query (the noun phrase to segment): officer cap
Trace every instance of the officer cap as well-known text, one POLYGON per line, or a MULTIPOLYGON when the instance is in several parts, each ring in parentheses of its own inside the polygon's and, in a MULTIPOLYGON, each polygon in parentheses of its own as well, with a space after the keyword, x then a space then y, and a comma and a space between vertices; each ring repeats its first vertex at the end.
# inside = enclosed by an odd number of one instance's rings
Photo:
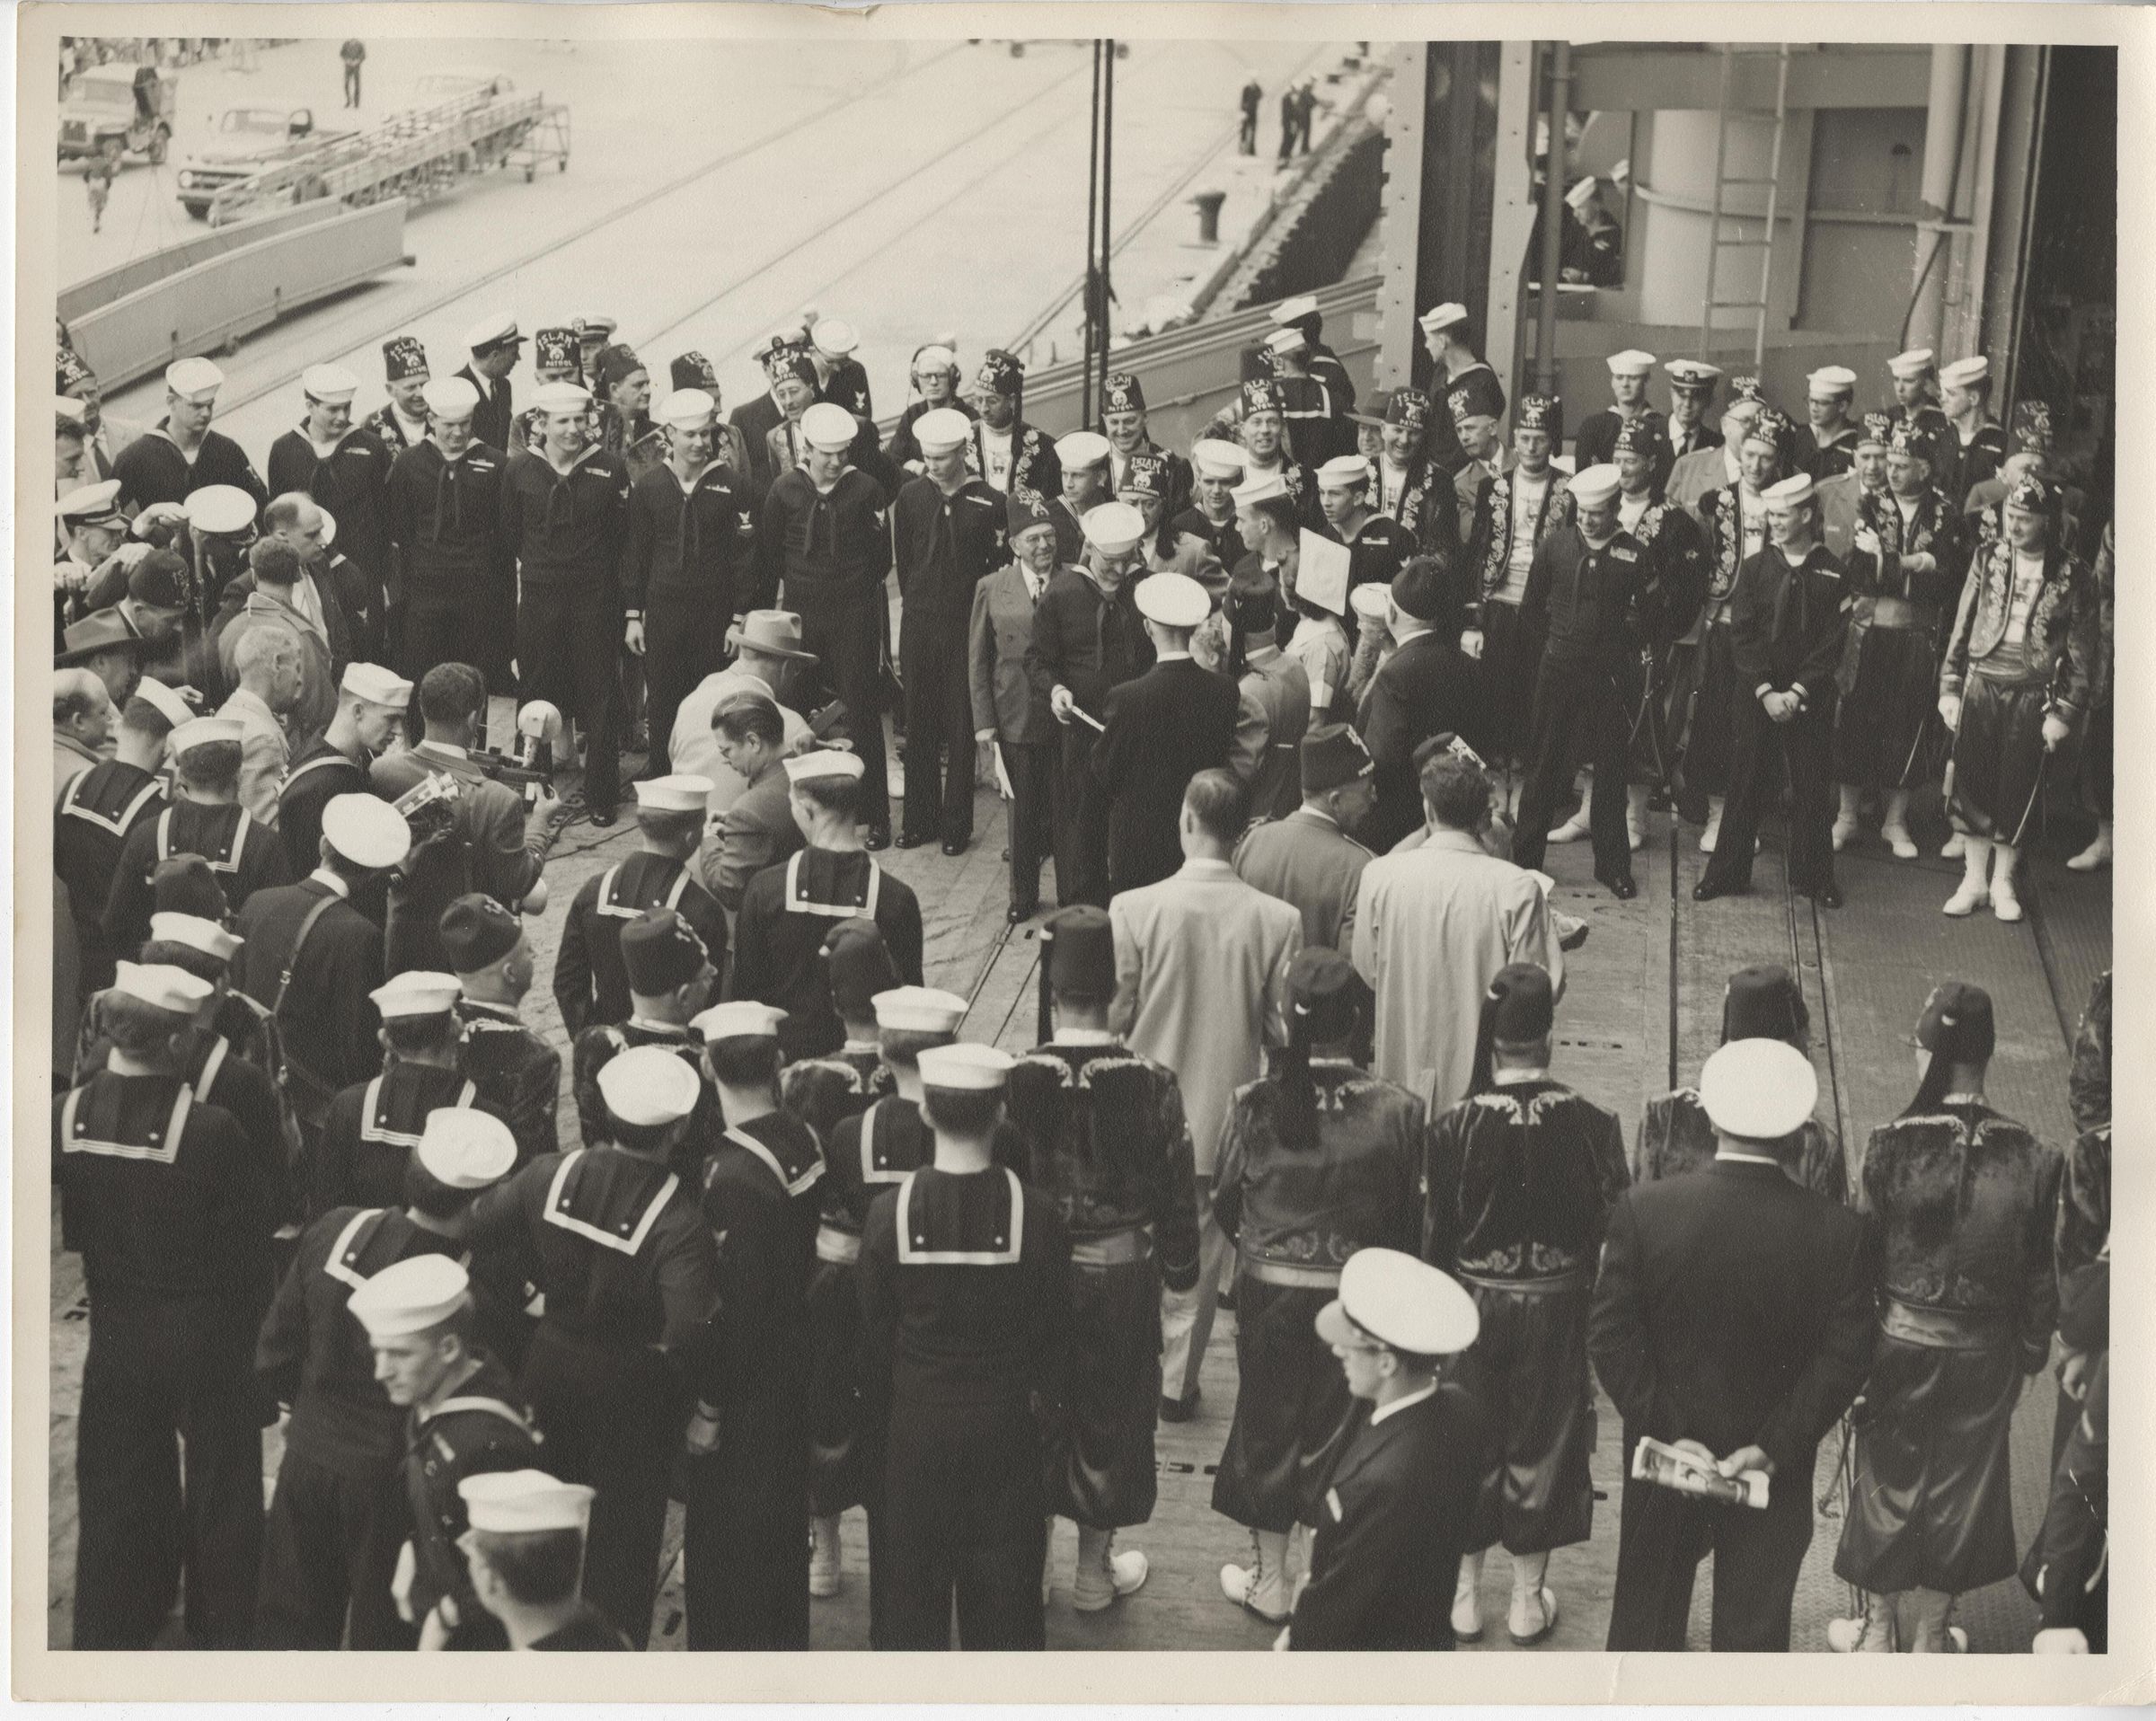
POLYGON ((199 746, 224 742, 237 743, 242 739, 243 727, 238 719, 214 716, 192 717, 173 728, 169 738, 170 752, 176 758, 199 746))
POLYGON ((257 509, 253 498, 245 490, 231 485, 207 485, 190 493, 183 503, 190 525, 197 531, 211 534, 231 534, 246 531, 254 524, 257 509))
POLYGON ((800 421, 801 434, 812 448, 826 453, 841 452, 850 447, 859 434, 859 425, 853 415, 844 407, 832 402, 817 402, 807 409, 800 421))
POLYGON ((384 1020, 445 1014, 452 1010, 462 992, 455 975, 444 972, 411 970, 398 974, 368 994, 384 1020))
POLYGON ((115 991, 166 1011, 190 1015, 209 998, 213 988, 211 984, 172 964, 144 964, 123 960, 116 964, 115 991))
POLYGON ((1666 362, 1664 367, 1673 391, 1710 393, 1722 374, 1719 367, 1701 360, 1691 358, 1678 358, 1666 362))
POLYGON ((1817 1076, 1806 1055, 1780 1039, 1754 1038, 1730 1041, 1710 1056, 1702 1069, 1700 1088, 1702 1106, 1716 1129, 1747 1141, 1776 1142, 1787 1137, 1811 1116, 1817 1096, 1817 1076))
POLYGON ((1517 403, 1515 417, 1515 428, 1544 431, 1554 440, 1562 436, 1562 403, 1554 397, 1531 393, 1523 395, 1517 403))
POLYGON ((382 346, 385 380, 392 383, 408 380, 412 376, 429 374, 430 368, 423 344, 414 335, 402 334, 384 341, 382 346))
POLYGON ((195 404, 213 398, 225 380, 222 370, 208 358, 196 357, 180 359, 167 367, 163 375, 168 391, 181 399, 195 404))
POLYGON ((691 350, 676 357, 669 365, 669 380, 676 390, 693 388, 702 389, 711 394, 716 405, 720 391, 715 368, 710 359, 700 351, 691 350))
POLYGON ((494 1114, 468 1108, 444 1107, 429 1112, 416 1152, 420 1166, 437 1182, 451 1189, 468 1190, 488 1187, 507 1175, 515 1166, 517 1150, 514 1135, 507 1124, 494 1114))
POLYGON ((834 1010, 844 1019, 857 1020, 872 1013, 874 997, 899 984, 899 976, 880 931, 870 919, 856 918, 838 922, 826 937, 822 949, 826 961, 834 1010))
POLYGON ((100 523, 117 518, 120 513, 117 503, 121 485, 118 480, 107 480, 74 489, 58 499, 57 510, 62 521, 73 525, 100 523))
POLYGON ((1762 495, 1770 507, 1793 507, 1810 502, 1815 495, 1815 481, 1808 473, 1799 473, 1782 480, 1769 487, 1762 495))
POLYGON ((1204 587, 1189 576, 1171 571, 1157 571, 1137 582, 1134 598, 1141 615, 1166 629, 1194 629, 1205 622, 1211 610, 1211 600, 1204 587))
POLYGON ((1316 477, 1321 486, 1345 487, 1365 485, 1370 481, 1371 472, 1367 461, 1361 455, 1342 455, 1328 459, 1317 469, 1316 477))
POLYGON ((1772 964, 1747 967, 1732 974, 1726 984, 1723 1006, 1721 1037, 1723 1043, 1752 1038, 1772 1038, 1795 1044, 1808 1032, 1808 1013, 1799 987, 1787 968, 1772 964))
POLYGON ((470 1280, 466 1269, 450 1256, 429 1252, 396 1261, 364 1281, 351 1293, 347 1303, 351 1314, 365 1326, 371 1339, 377 1341, 429 1331, 451 1319, 470 1299, 470 1280))
MULTIPOLYGON (((1653 458, 1658 454, 1658 445, 1663 439, 1659 422, 1646 413, 1621 425, 1613 446, 1613 454, 1653 458)), ((1579 495, 1579 480, 1576 479, 1569 488, 1576 497, 1579 495)))
POLYGON ((1170 493, 1170 478, 1168 463, 1164 456, 1140 452, 1130 456, 1117 491, 1118 497, 1135 495, 1164 501, 1170 493))
POLYGON ((340 680, 340 691, 369 703, 401 710, 408 708, 414 684, 379 665, 355 661, 347 666, 340 680))
POLYGON ((244 944, 243 939, 227 931, 217 920, 190 913, 162 911, 152 913, 150 923, 150 938, 153 942, 176 943, 199 951, 227 964, 244 944))
POLYGON ((1146 530, 1144 517, 1135 507, 1120 502, 1108 502, 1089 509, 1080 522, 1086 542, 1102 553, 1112 555, 1127 552, 1138 545, 1146 530))
POLYGON ((496 312, 482 318, 466 331, 464 340, 467 349, 474 354, 482 354, 505 346, 520 345, 522 340, 516 319, 508 313, 496 312))
POLYGON ((1055 448, 1063 471, 1069 472, 1105 463, 1109 459, 1111 446, 1105 437, 1094 432, 1081 430, 1069 433, 1056 439, 1055 448))
POLYGON ((1418 318, 1419 325, 1426 333, 1433 335, 1466 323, 1469 313, 1463 304, 1449 302, 1434 306, 1418 318))
POLYGON ((634 786, 638 806, 662 812, 703 812, 714 785, 709 778, 694 774, 676 774, 639 781, 634 786))
POLYGON ((82 426, 87 422, 87 408, 82 400, 69 395, 56 393, 55 400, 56 424, 69 426, 82 426))
POLYGON ((708 1044, 741 1038, 776 1039, 780 1024, 790 1012, 754 1000, 738 1000, 716 1004, 694 1016, 690 1022, 708 1044))
POLYGON ((652 998, 667 993, 696 978, 709 964, 709 950, 693 927, 674 909, 659 908, 646 911, 621 929, 619 948, 632 992, 652 998))
POLYGON ((563 1481, 537 1469, 483 1473, 461 1479, 457 1485, 471 1530, 486 1533, 512 1534, 588 1531, 595 1490, 588 1486, 563 1481))
POLYGON ((128 573, 128 596, 137 603, 162 608, 181 608, 187 602, 181 582, 189 573, 187 562, 176 553, 166 550, 155 550, 137 561, 128 573))
POLYGON ((302 390, 307 397, 325 404, 349 404, 357 393, 359 385, 358 377, 344 367, 331 363, 307 366, 302 373, 302 390))
POLYGON ((1853 393, 1857 380, 1855 373, 1845 366, 1829 366, 1809 374, 1807 380, 1807 397, 1816 400, 1829 400, 1853 393))
POLYGON ((618 320, 609 315, 598 314, 588 317, 580 316, 573 320, 573 331, 586 343, 596 342, 603 343, 616 331, 619 326, 618 320))
POLYGON ((702 1083, 696 1071, 677 1052, 655 1045, 632 1047, 619 1053, 600 1068, 596 1080, 605 1108, 615 1121, 632 1127, 661 1128, 689 1116, 701 1098, 702 1083))
POLYGON ((1993 1002, 1987 991, 1971 984, 1949 981, 1934 989, 1925 1005, 1917 1028, 1916 1041, 1937 1059, 1956 1063, 1980 1063, 1991 1057, 1996 1046, 1993 1002))
POLYGON ((1014 543, 1025 532, 1042 527, 1053 530, 1054 521, 1045 500, 1038 492, 1021 488, 1012 489, 1007 499, 1007 527, 1009 538, 1014 543))
POLYGON ((1609 356, 1606 361, 1607 367, 1612 376, 1646 375, 1651 372, 1657 362, 1655 355, 1639 349, 1626 349, 1609 356))
POLYGON ((203 856, 186 854, 175 855, 158 864, 151 878, 155 912, 218 922, 229 912, 229 905, 214 869, 203 856))
POLYGON ((1392 603, 1402 613, 1420 622, 1435 622, 1444 608, 1445 597, 1446 566, 1439 558, 1418 556, 1405 563, 1392 579, 1390 589, 1392 603))
POLYGON ((926 453, 942 453, 959 446, 968 439, 972 422, 966 415, 951 408, 939 407, 922 414, 914 426, 914 434, 920 447, 926 453))
POLYGON ((459 974, 474 974, 493 965, 514 949, 524 934, 519 918, 496 898, 475 891, 455 899, 441 913, 437 928, 450 967, 459 974))
POLYGON ((361 867, 383 870, 402 861, 411 851, 411 831, 404 816, 388 802, 368 793, 347 793, 331 798, 323 808, 321 833, 337 852, 361 867))
POLYGON ((861 780, 865 772, 865 763, 858 755, 844 748, 826 747, 786 757, 782 763, 791 784, 826 779, 861 780))
POLYGON ((1016 1060, 995 1047, 976 1043, 960 1043, 956 1045, 923 1049, 917 1061, 923 1087, 964 1091, 994 1091, 1003 1088, 1016 1060))
POLYGON ((1576 474, 1570 481, 1569 490, 1576 502, 1582 507, 1599 507, 1615 498, 1622 482, 1615 464, 1604 463, 1592 466, 1576 474))
POLYGON ((1552 983, 1547 970, 1533 963, 1515 963, 1501 968, 1492 979, 1483 999, 1483 1015, 1494 1040, 1499 1044, 1523 1046, 1536 1043, 1551 1034, 1554 1020, 1554 999, 1552 983))
POLYGON ((1374 762, 1361 737, 1351 726, 1340 722, 1315 726, 1303 736, 1299 749, 1302 791, 1305 797, 1320 794, 1374 774, 1374 762))
POLYGON ((954 993, 923 986, 903 985, 879 993, 871 1000, 879 1028, 938 1033, 953 1033, 968 1009, 968 1000, 954 993))
POLYGON ((1050 986, 1056 994, 1107 1001, 1116 991, 1117 982, 1112 921, 1105 909, 1083 904, 1063 907, 1046 920, 1039 933, 1050 986))
POLYGON ((459 422, 472 419, 479 403, 478 391, 469 381, 460 376, 452 375, 430 380, 421 389, 422 401, 429 415, 448 422, 459 422))
POLYGON ((1471 1346, 1480 1328, 1476 1302, 1458 1283, 1440 1270, 1401 1251, 1368 1247, 1352 1254, 1340 1274, 1339 1297, 1323 1306, 1314 1321, 1319 1336, 1329 1344, 1367 1349, 1371 1341, 1411 1357, 1434 1357, 1456 1354, 1471 1346))
POLYGON ((568 382, 556 382, 543 385, 535 392, 534 405, 538 411, 545 415, 583 414, 589 410, 592 400, 590 392, 579 384, 568 382))
POLYGON ((1247 465, 1247 455, 1239 445, 1215 438, 1206 438, 1194 443, 1189 453, 1197 477, 1233 480, 1240 478, 1247 465))
POLYGON ((1291 1011, 1301 1032, 1302 1044, 1339 1042, 1353 1032, 1359 1000, 1363 994, 1360 978, 1348 958, 1329 947, 1311 946, 1301 949, 1291 962, 1285 982, 1291 1011))
POLYGON ((1906 351, 1889 359, 1888 367, 1892 375, 1898 379, 1909 379, 1922 376, 1933 369, 1934 353, 1931 349, 1918 349, 1906 351))
POLYGON ((1133 411, 1144 412, 1146 405, 1142 385, 1135 375, 1127 372, 1117 372, 1109 375, 1104 382, 1100 410, 1103 413, 1133 411))

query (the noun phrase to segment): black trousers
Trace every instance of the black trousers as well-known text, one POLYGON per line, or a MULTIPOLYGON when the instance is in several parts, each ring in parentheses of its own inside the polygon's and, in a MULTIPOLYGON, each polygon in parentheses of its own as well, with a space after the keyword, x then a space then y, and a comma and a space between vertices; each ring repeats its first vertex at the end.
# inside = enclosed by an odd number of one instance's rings
POLYGON ((1514 842, 1514 859, 1521 867, 1541 869, 1551 817, 1583 759, 1594 767, 1589 817, 1597 878, 1630 876, 1630 863, 1625 814, 1627 763, 1630 748, 1629 717, 1610 666, 1590 661, 1565 662, 1544 657, 1538 671, 1529 729, 1528 763, 1514 842))
POLYGON ((1734 702, 1735 751, 1730 787, 1717 846, 1702 878, 1726 889, 1744 889, 1750 884, 1755 837, 1779 758, 1788 771, 1791 801, 1786 869, 1791 888, 1810 895, 1833 884, 1832 827, 1837 799, 1833 771, 1833 693, 1815 693, 1811 705, 1785 723, 1777 724, 1767 714, 1760 700, 1746 690, 1734 702))
MULTIPOLYGON (((446 662, 466 663, 483 669, 484 640, 489 621, 482 597, 456 600, 431 596, 407 598, 402 611, 402 639, 397 658, 400 675, 415 684, 405 723, 408 739, 416 742, 425 732, 420 711, 417 684, 429 669, 446 662)), ((488 676, 490 694, 514 692, 508 685, 496 685, 491 675, 488 676)))
POLYGON ((361 67, 358 64, 347 62, 344 67, 344 101, 347 107, 356 108, 361 106, 361 67))
POLYGON ((280 1465, 264 1534, 254 1644, 257 1648, 333 1650, 345 1646, 348 1610, 351 1649, 411 1649, 417 1646, 417 1628, 399 1619, 392 1592, 398 1556, 408 1530, 402 1479, 393 1461, 369 1478, 343 1475, 287 1448, 280 1465))
POLYGON ((1257 116, 1253 113, 1246 111, 1241 118, 1239 137, 1239 152, 1245 155, 1254 154, 1257 133, 1257 116))
POLYGON ((919 1404, 901 1399, 892 1405, 888 1425, 885 1489, 870 1555, 880 1572, 884 1640, 878 1647, 910 1650, 948 1650, 955 1598, 959 1646, 965 1649, 1041 1649, 1046 1642, 1040 1585, 1047 1539, 1038 1434, 1029 1409, 1020 1404, 966 1405, 919 1404))
POLYGON ((164 1626, 185 1575, 185 1629, 194 1646, 244 1649, 251 1640, 262 1533, 261 1425, 252 1362, 258 1312, 247 1300, 190 1299, 174 1303, 131 1298, 102 1308, 93 1301, 78 1423, 75 1474, 79 1517, 73 1635, 76 1649, 150 1648, 164 1626))
MULTIPOLYGON (((1628 1476, 1622 1493, 1619 1553, 1607 1645, 1608 1650, 1682 1651, 1683 1647, 1697 1564, 1710 1550, 1714 1557, 1710 1647, 1717 1652, 1788 1652, 1794 1591, 1813 1531, 1811 1496, 1812 1463, 1808 1457, 1796 1472, 1774 1476, 1766 1509, 1706 1503, 1628 1476)), ((1626 1428, 1625 1452, 1636 1446, 1637 1431, 1626 1428)))
MULTIPOLYGON (((1013 795, 1007 810, 1012 905, 1029 913, 1040 905, 1039 874, 1043 860, 1054 853, 1058 753, 1055 745, 997 742, 998 751, 1013 795)), ((1062 878, 1059 869, 1057 885, 1059 900, 1064 900, 1062 878)))
POLYGON ((805 1393, 785 1401, 747 1395, 727 1401, 718 1450, 685 1465, 685 1578, 686 1646, 692 1650, 806 1650, 809 1645, 808 1549, 808 1430, 805 1393))
POLYGON ((800 596, 789 592, 786 602, 802 615, 803 649, 813 653, 837 698, 845 705, 853 747, 864 762, 860 821, 876 830, 888 827, 889 815, 886 733, 881 708, 881 631, 875 605, 884 600, 880 584, 871 596, 837 597, 820 588, 800 596))
POLYGON ((1588 1467, 1596 1434, 1586 1342, 1591 1290, 1510 1291, 1479 1284, 1471 1288, 1480 1317, 1480 1330, 1461 1374, 1483 1405, 1489 1420, 1489 1444, 1466 1543, 1472 1551, 1501 1543, 1511 1555, 1529 1555, 1585 1542, 1591 1535, 1594 1496, 1588 1467))
POLYGON ((1066 906, 1083 902, 1105 908, 1109 896, 1107 854, 1107 804, 1089 765, 1096 732, 1081 719, 1074 718, 1063 730, 1053 798, 1054 841, 1058 904, 1066 906))
POLYGON ((975 764, 967 620, 923 612, 906 615, 901 639, 901 662, 905 692, 906 765, 902 829, 909 835, 962 845, 973 835, 975 764))
POLYGON ((517 613, 517 656, 523 697, 550 700, 575 719, 587 739, 584 799, 591 809, 613 809, 619 799, 617 655, 623 627, 620 602, 611 592, 589 593, 552 587, 526 586, 517 613))
POLYGON ((645 651, 643 662, 649 751, 647 776, 665 775, 670 771, 669 750, 672 725, 681 702, 707 676, 718 671, 725 658, 725 634, 732 618, 723 604, 715 605, 685 596, 652 596, 645 613, 645 651))

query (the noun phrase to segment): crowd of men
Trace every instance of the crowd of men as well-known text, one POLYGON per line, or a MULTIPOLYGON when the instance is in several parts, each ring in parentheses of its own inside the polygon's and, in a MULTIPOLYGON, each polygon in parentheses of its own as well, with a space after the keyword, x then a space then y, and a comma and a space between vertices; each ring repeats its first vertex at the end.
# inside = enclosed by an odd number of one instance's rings
POLYGON ((1566 458, 1559 401, 1507 395, 1451 304, 1422 317, 1435 383, 1359 401, 1309 298, 1281 304, 1232 402, 1184 453, 1153 439, 1140 376, 1109 375, 1098 426, 1052 438, 1026 422, 1019 359, 923 344, 904 415, 880 433, 850 326, 812 316, 759 349, 769 390, 725 417, 710 363, 681 354, 662 393, 606 317, 536 331, 532 404, 517 410, 517 322, 482 319, 452 375, 409 336, 384 344, 385 405, 359 420, 353 373, 315 365, 262 468, 213 425, 223 375, 205 358, 169 368, 164 419, 129 437, 73 352, 59 356, 56 531, 54 1178, 91 1302, 77 1465, 76 1646, 170 1641, 227 1647, 643 1647, 669 1498, 680 1500, 688 1647, 806 1647, 813 1600, 838 1591, 842 1515, 866 1508, 872 1646, 1040 1647, 1054 1517, 1078 1526, 1073 1606, 1104 1611, 1144 1586, 1159 1421, 1188 1421, 1216 1308, 1233 1297, 1239 1391, 1213 1505, 1252 1536, 1221 1590, 1294 1647, 1443 1647, 1480 1637, 1486 1555, 1504 1544, 1515 1643, 1556 1629, 1551 1555, 1590 1536, 1591 1370, 1620 1408, 1628 1455, 1611 1647, 1682 1648, 1694 1567, 1715 1552, 1714 1647, 1787 1649, 1816 1446, 1862 1396, 1840 1574, 1866 1598, 1837 1647, 1948 1648, 1954 1597, 2015 1571, 2005 1434, 2016 1393, 2063 1337, 2057 1495, 2025 1570, 2054 1646, 2101 1646, 2109 993, 2092 1003, 2068 1156, 1987 1104, 1991 1000, 1951 984, 1924 1003, 1919 1093, 1852 1158, 1818 1120, 1802 992, 1779 969, 1731 977, 1720 1052, 1625 1133, 1550 1067, 1575 922, 1551 906, 1544 844, 1584 838, 1618 899, 1652 811, 1702 824, 1701 901, 1742 890, 1786 779, 1789 883, 1827 907, 1870 801, 1904 859, 1912 799, 1940 782, 1966 876, 1946 911, 2019 919, 2018 860, 2062 774, 2082 772, 2108 860, 2111 535, 2090 547, 2041 410, 1992 424, 1984 360, 1895 359, 1892 408, 1856 417, 1851 371, 1816 371, 1801 430, 1746 379, 1672 360, 1668 414, 1647 403, 1653 357, 1622 352, 1566 458), (972 844, 976 781, 991 771, 1008 801, 1009 918, 1042 922, 1038 1046, 1020 1058, 958 1038, 967 1001, 924 986, 922 905, 877 851, 972 844), (570 1034, 575 1145, 557 1114, 563 1058, 523 1021, 562 771, 581 763, 578 816, 612 825, 628 778, 637 843, 570 901, 550 985, 570 1034), (261 1432, 284 1419, 283 1461, 264 1510, 261 1432))

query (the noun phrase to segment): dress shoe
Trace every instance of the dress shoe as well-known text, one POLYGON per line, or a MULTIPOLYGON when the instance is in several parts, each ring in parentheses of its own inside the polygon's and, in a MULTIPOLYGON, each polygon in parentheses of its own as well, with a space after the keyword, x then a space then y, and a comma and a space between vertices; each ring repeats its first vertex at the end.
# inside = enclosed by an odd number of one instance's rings
POLYGON ((589 808, 588 816, 589 824, 599 828, 608 828, 614 825, 618 816, 617 809, 613 807, 589 808))
POLYGON ((1604 885, 1613 897, 1621 901, 1630 900, 1637 896, 1637 887, 1635 880, 1629 872, 1606 877, 1597 874, 1597 881, 1604 885))
POLYGON ((1709 878, 1703 877, 1693 887, 1692 894, 1692 899, 1698 902, 1708 902, 1727 895, 1736 895, 1746 894, 1744 887, 1721 884, 1709 878))
POLYGON ((1038 912, 1038 905, 1026 905, 1014 904, 1008 906, 1006 917, 1008 923, 1014 925, 1024 922, 1038 912))
POLYGON ((866 834, 863 842, 864 849, 870 852, 878 852, 893 847, 893 835, 889 825, 870 825, 866 834))
POLYGON ((901 831, 897 836, 892 845, 898 850, 909 850, 924 845, 930 839, 925 836, 908 832, 901 831))
POLYGON ((2114 831, 2112 820, 2099 820, 2096 839, 2086 848, 2065 861, 2067 869, 2078 872, 2096 870, 2110 865, 2114 852, 2114 831))
POLYGON ((968 845, 967 842, 945 840, 941 845, 942 853, 946 856, 955 857, 965 852, 968 845))

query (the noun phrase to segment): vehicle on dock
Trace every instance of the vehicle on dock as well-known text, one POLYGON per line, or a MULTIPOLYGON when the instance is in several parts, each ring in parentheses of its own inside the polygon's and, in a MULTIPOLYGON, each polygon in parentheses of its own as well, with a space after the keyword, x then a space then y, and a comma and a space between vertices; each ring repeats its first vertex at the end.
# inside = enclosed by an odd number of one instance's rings
POLYGON ((349 129, 318 129, 311 109, 255 105, 230 108, 220 117, 214 141, 183 158, 177 178, 179 199, 191 216, 206 218, 216 191, 314 149, 337 143, 353 135, 349 129))
POLYGON ((114 62, 85 67, 76 74, 61 108, 57 156, 61 163, 101 156, 117 172, 128 154, 142 155, 154 164, 163 164, 169 152, 179 81, 152 66, 114 62))

